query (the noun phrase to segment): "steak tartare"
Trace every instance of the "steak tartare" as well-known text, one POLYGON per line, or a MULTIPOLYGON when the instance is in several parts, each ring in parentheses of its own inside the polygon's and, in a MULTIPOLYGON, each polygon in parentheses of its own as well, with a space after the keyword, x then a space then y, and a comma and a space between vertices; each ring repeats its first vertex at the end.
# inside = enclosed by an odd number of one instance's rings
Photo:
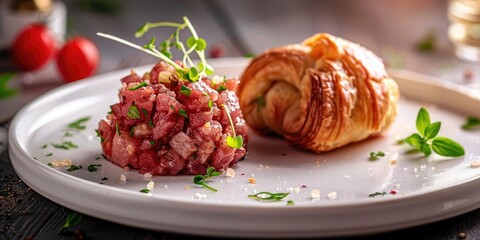
POLYGON ((129 167, 138 169, 141 174, 148 173, 156 175, 205 174, 207 168, 211 166, 221 172, 234 165, 246 155, 247 133, 247 126, 241 112, 235 91, 239 79, 226 79, 216 76, 211 79, 204 77, 193 83, 179 78, 174 67, 162 61, 153 67, 150 72, 145 74, 141 77, 133 71, 127 76, 121 79, 122 86, 119 92, 119 102, 111 106, 111 110, 106 117, 99 122, 98 133, 104 154, 109 161, 121 167, 129 167), (243 139, 238 145, 232 145, 230 141, 234 137, 243 139))

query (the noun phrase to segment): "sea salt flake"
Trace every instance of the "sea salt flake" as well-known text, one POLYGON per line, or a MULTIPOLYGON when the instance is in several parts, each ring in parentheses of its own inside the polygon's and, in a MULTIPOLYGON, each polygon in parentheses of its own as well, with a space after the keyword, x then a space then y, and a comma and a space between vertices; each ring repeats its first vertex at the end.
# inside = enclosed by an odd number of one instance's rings
POLYGON ((311 191, 311 197, 314 199, 320 199, 321 195, 320 189, 314 189, 312 190, 311 191))
POLYGON ((480 161, 475 160, 471 162, 470 165, 471 168, 479 168, 480 166, 480 161))
POLYGON ((154 187, 154 183, 155 182, 151 181, 147 184, 147 189, 152 190, 154 187))
POLYGON ((337 193, 334 191, 335 192, 331 192, 327 194, 327 198, 330 200, 333 200, 337 198, 337 193))
POLYGON ((206 194, 202 194, 197 192, 196 194, 195 192, 194 199, 202 200, 206 199, 206 194))
POLYGON ((127 180, 126 176, 124 174, 120 174, 120 175, 119 181, 122 182, 126 182, 127 180))
POLYGON ((421 171, 425 171, 427 167, 426 165, 421 165, 420 168, 421 171))
POLYGON ((234 169, 230 168, 227 168, 226 175, 228 177, 235 177, 236 174, 234 169))

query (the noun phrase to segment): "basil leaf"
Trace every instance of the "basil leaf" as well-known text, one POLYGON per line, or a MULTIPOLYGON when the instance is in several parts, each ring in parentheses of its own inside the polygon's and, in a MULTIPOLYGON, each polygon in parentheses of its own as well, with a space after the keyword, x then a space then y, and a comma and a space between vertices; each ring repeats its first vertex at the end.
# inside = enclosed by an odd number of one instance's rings
POLYGON ((413 147, 420 148, 424 141, 420 135, 416 133, 413 134, 409 136, 410 137, 405 138, 405 142, 409 145, 413 147))
POLYGON ((417 116, 416 123, 416 127, 421 136, 425 136, 425 132, 426 128, 430 125, 430 119, 429 114, 426 109, 422 107, 419 111, 417 116))
POLYGON ((444 137, 436 137, 432 142, 432 147, 435 152, 440 155, 444 156, 448 156, 455 157, 462 156, 466 153, 465 152, 464 148, 458 143, 448 138, 444 137))
POLYGON ((428 156, 431 155, 432 151, 430 147, 431 146, 426 143, 424 143, 420 146, 419 150, 424 153, 424 154, 428 156))
POLYGON ((441 122, 436 122, 428 125, 428 126, 425 130, 425 137, 427 140, 430 139, 434 138, 439 132, 441 127, 441 122))

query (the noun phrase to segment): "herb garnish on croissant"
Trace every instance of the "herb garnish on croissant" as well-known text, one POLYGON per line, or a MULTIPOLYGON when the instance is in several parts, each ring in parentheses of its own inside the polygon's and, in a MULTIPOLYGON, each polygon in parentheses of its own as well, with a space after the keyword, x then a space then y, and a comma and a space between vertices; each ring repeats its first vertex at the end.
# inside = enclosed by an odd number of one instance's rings
POLYGON ((323 152, 343 146, 349 143, 360 141, 383 132, 392 124, 397 114, 397 104, 399 97, 399 90, 397 84, 386 72, 384 64, 375 54, 359 45, 328 34, 317 34, 298 44, 285 46, 268 50, 253 60, 242 75, 238 91, 241 109, 249 126, 260 133, 276 133, 282 136, 291 144, 317 152, 323 152))

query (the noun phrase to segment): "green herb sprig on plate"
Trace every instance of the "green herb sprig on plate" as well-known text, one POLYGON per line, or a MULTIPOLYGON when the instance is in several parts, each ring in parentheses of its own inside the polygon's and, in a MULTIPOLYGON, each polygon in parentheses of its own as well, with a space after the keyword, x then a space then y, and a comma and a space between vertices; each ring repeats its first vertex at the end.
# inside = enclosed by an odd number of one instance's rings
POLYGON ((215 171, 215 168, 213 167, 208 167, 206 171, 206 175, 197 175, 194 177, 193 182, 197 185, 203 186, 205 188, 210 190, 214 192, 217 192, 218 190, 212 187, 205 183, 205 182, 213 177, 219 176, 220 174, 220 172, 215 171))
POLYGON ((480 118, 475 117, 471 116, 469 117, 468 117, 466 122, 462 125, 462 129, 467 130, 478 129, 476 128, 480 129, 480 118))
POLYGON ((431 154, 433 148, 433 151, 442 156, 446 156, 453 157, 463 156, 465 152, 464 148, 458 143, 448 138, 444 137, 437 137, 441 127, 441 122, 437 122, 431 123, 429 113, 425 108, 421 108, 418 113, 416 121, 416 126, 418 133, 415 133, 406 138, 405 137, 405 142, 409 145, 417 149, 422 152, 427 156, 431 154))

